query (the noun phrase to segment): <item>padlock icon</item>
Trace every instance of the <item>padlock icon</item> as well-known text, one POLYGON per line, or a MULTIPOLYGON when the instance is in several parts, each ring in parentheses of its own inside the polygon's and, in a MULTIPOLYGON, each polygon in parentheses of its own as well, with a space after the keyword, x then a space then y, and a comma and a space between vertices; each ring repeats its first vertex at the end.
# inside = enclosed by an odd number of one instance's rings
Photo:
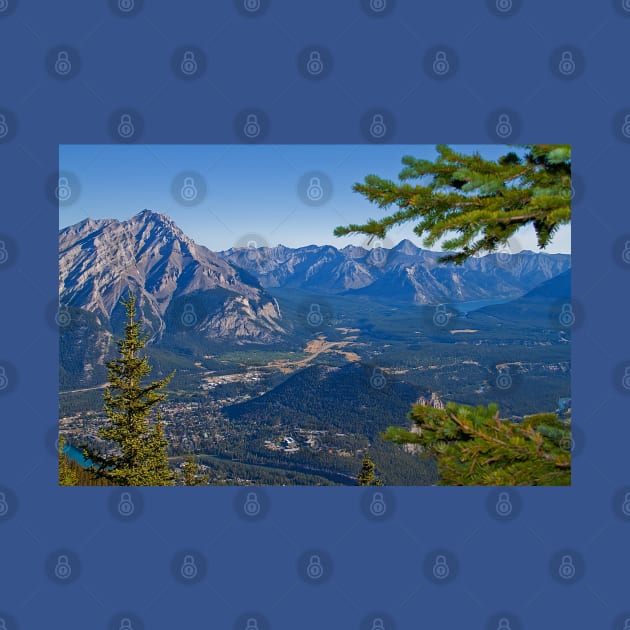
POLYGON ((0 366, 0 391, 1 391, 7 388, 9 384, 9 380, 4 366, 0 366))
POLYGON ((58 311, 55 315, 55 320, 57 325, 61 327, 67 327, 71 322, 71 316, 67 306, 63 305, 59 307, 58 311))
POLYGON ((379 265, 383 264, 387 256, 386 252, 381 243, 378 240, 374 245, 371 256, 375 264, 379 265))
POLYGON ((55 195, 59 202, 63 202, 67 201, 71 198, 72 194, 72 190, 67 177, 62 176, 58 178, 58 184, 55 189, 55 195))
POLYGON ((259 630, 258 621, 254 618, 251 618, 247 619, 245 630, 259 630))
POLYGON ((309 58, 307 64, 307 70, 310 74, 315 76, 319 75, 323 71, 324 67, 320 52, 316 51, 310 51, 309 58))
POLYGON ((370 0, 370 7, 372 11, 377 12, 381 12, 385 9, 387 5, 387 1, 385 0, 370 0))
POLYGON ((564 327, 569 327, 573 326, 575 322, 575 318, 572 307, 571 303, 566 303, 561 306, 561 311, 558 318, 560 324, 564 327))
POLYGON ((251 262, 258 258, 259 255, 257 243, 254 239, 247 242, 247 257, 251 262))
POLYGON ((630 366, 625 368, 624 375, 622 379, 622 385, 626 390, 630 390, 630 366))
POLYGON ((180 191, 181 197, 186 201, 193 201, 197 198, 198 194, 198 190, 195 184, 193 177, 185 177, 184 180, 183 185, 180 191))
POLYGON ((309 200, 316 202, 319 201, 323 198, 324 192, 321 182, 320 177, 311 177, 309 183, 306 193, 309 200))
POLYGON ((382 618, 378 617, 376 617, 373 621, 371 628, 371 630, 385 630, 384 622, 382 618))
POLYGON ((513 129, 512 125, 510 121, 509 115, 505 114, 499 115, 497 124, 495 128, 496 135, 502 138, 506 138, 512 135, 513 129))
POLYGON ((513 5, 512 0, 496 0, 496 7, 498 11, 505 13, 511 10, 513 5))
POLYGON ((310 326, 315 327, 321 326, 323 322, 323 316, 321 312, 320 304, 315 303, 310 305, 310 309, 307 318, 307 322, 310 326))
POLYGON ((499 516, 506 517, 510 515, 512 511, 513 507, 510 498, 509 494, 506 492, 501 492, 498 497, 498 499, 495 507, 496 511, 499 516))
POLYGON ((629 264, 630 266, 630 241, 626 241, 624 247, 624 249, 622 253, 622 259, 625 264, 629 264))
POLYGON ((198 569, 195 562, 193 555, 185 555, 183 561, 181 568, 181 574, 185 579, 190 580, 195 578, 198 573, 198 569))
POLYGON ((4 517, 8 512, 9 510, 9 506, 4 492, 0 492, 0 517, 4 517))
POLYGON ((55 62, 54 67, 55 72, 61 76, 65 76, 69 74, 72 69, 72 65, 70 61, 69 55, 67 51, 59 51, 55 62))
POLYGON ((507 244, 503 244, 501 248, 496 254, 496 260, 499 265, 506 266, 511 260, 511 253, 509 248, 507 244))
POLYGON ((512 385, 512 378, 510 374, 508 369, 504 368, 499 369, 499 373, 496 380, 496 385, 499 389, 508 390, 512 385))
POLYGON ((381 368, 376 367, 373 371, 370 381, 371 386, 376 389, 382 389, 386 383, 386 379, 383 372, 381 368))
POLYGON ((244 126, 244 132, 247 137, 251 138, 255 138, 261 133, 261 128, 256 114, 249 114, 246 118, 246 122, 244 126))
POLYGON ((257 494, 253 492, 247 493, 247 497, 243 507, 244 511, 247 516, 257 516, 260 512, 261 506, 257 494))
POLYGON ((9 132, 9 127, 6 121, 6 117, 4 114, 0 114, 0 139, 1 139, 7 136, 9 132))
POLYGON ((129 12, 133 10, 135 5, 135 1, 133 0, 118 0, 118 6, 121 11, 125 12, 129 12))
POLYGON ((433 315, 433 321, 436 326, 440 327, 444 327, 448 323, 449 319, 449 315, 446 310, 446 305, 442 304, 436 306, 435 311, 433 315))
POLYGON ((132 623, 130 618, 125 617, 121 619, 121 624, 120 622, 119 630, 133 630, 133 628, 132 623))
POLYGON ((9 255, 6 247, 6 243, 2 240, 0 240, 0 264, 1 264, 5 263, 8 259, 9 255))
POLYGON ((54 574, 58 579, 62 580, 66 580, 71 576, 72 570, 67 556, 62 554, 58 556, 56 564, 54 570, 54 574))
POLYGON ((121 114, 120 121, 117 130, 120 136, 125 139, 131 138, 135 132, 135 128, 131 119, 131 115, 127 114, 121 114))
POLYGON ((561 562, 558 571, 560 577, 566 580, 569 580, 575 577, 576 571, 573 561, 572 557, 569 555, 564 555, 561 560, 561 562))
POLYGON ((309 560, 306 571, 309 578, 316 580, 322 577, 324 572, 320 556, 318 555, 312 555, 309 560))
POLYGON ((559 71, 565 76, 569 76, 574 73, 576 68, 574 59, 571 51, 563 51, 561 55, 561 59, 558 66, 559 71))
POLYGON ((244 0, 244 7, 247 11, 252 12, 258 11, 260 8, 260 0, 244 0))
POLYGON ((624 515, 630 517, 630 492, 629 492, 625 494, 624 500, 622 504, 622 511, 624 515))
POLYGON ((196 60, 194 52, 190 50, 184 51, 183 59, 180 65, 181 70, 185 75, 189 76, 193 75, 197 72, 198 68, 198 64, 196 60))
POLYGON ((447 58, 446 52, 440 50, 435 53, 433 64, 433 71, 437 76, 442 76, 448 73, 450 68, 450 64, 447 58))
POLYGON ((135 506, 132 500, 130 493, 126 492, 122 492, 118 505, 118 511, 121 516, 127 517, 132 515, 135 509, 135 506))
POLYGON ((434 565, 432 571, 435 578, 441 580, 445 579, 449 576, 450 572, 450 568, 444 555, 438 555, 435 560, 434 565))
POLYGON ((385 136, 387 128, 384 122, 383 114, 374 114, 371 123, 369 130, 372 137, 379 139, 385 136))
POLYGON ((370 505, 370 512, 375 516, 381 516, 385 514, 386 510, 386 504, 384 500, 382 492, 375 492, 372 498, 370 505))
POLYGON ((186 303, 184 307, 183 312, 181 316, 181 321, 184 326, 189 327, 194 326, 197 322, 197 316, 193 306, 191 303, 186 303))
POLYGON ((500 618, 497 626, 497 630, 511 630, 511 625, 508 619, 506 618, 500 618))
POLYGON ((622 133, 626 138, 630 138, 630 114, 627 114, 624 118, 624 122, 622 126, 622 133))

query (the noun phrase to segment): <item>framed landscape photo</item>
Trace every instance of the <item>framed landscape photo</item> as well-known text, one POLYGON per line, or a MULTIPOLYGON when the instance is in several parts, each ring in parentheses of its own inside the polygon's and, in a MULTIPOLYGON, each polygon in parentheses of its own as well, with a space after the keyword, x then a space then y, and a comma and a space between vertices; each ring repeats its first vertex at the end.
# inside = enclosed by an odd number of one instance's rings
POLYGON ((59 448, 60 485, 162 486, 299 486, 568 485, 571 481, 571 333, 579 319, 571 300, 571 148, 567 145, 62 145, 54 193, 59 203, 59 448))

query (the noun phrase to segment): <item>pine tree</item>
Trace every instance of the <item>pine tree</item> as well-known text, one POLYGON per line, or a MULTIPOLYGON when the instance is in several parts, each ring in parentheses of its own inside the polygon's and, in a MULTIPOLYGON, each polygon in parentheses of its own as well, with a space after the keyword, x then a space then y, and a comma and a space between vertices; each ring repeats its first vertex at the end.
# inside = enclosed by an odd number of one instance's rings
POLYGON ((571 150, 569 145, 524 145, 525 153, 522 157, 511 151, 495 161, 483 159, 478 152, 468 156, 457 152, 445 145, 437 145, 438 158, 433 161, 406 156, 401 159, 405 167, 399 175, 400 184, 371 174, 352 188, 382 209, 395 205, 397 209, 394 213, 379 220, 370 219, 366 224, 336 227, 335 236, 359 233, 382 239, 392 227, 408 222, 417 222, 414 231, 427 247, 434 246, 443 236, 452 235, 441 244, 442 249, 453 253, 441 258, 443 262, 461 263, 474 254, 494 251, 524 226, 533 224, 539 248, 545 248, 559 227, 570 222, 572 189, 571 178, 571 150), (422 183, 413 186, 408 181, 422 178, 422 183))
POLYGON ((193 455, 189 455, 182 467, 182 483, 186 486, 192 486, 207 485, 209 480, 209 474, 201 474, 199 465, 196 459, 193 455))
POLYGON ((173 374, 163 379, 147 384, 140 383, 151 371, 146 355, 139 356, 139 352, 145 347, 147 337, 142 334, 141 324, 136 319, 136 298, 129 290, 127 300, 120 301, 126 308, 127 322, 125 328, 125 337, 117 343, 119 350, 119 357, 107 363, 109 383, 104 394, 104 410, 110 422, 98 431, 99 437, 109 442, 113 448, 103 453, 84 447, 84 456, 94 461, 96 474, 105 478, 117 485, 134 486, 161 486, 174 484, 173 474, 168 466, 166 441, 160 416, 156 413, 156 423, 152 427, 148 418, 150 411, 167 397, 166 393, 159 391, 168 384, 173 374))
POLYGON ((67 456, 64 452, 65 440, 62 436, 59 436, 58 441, 58 463, 59 485, 64 486, 74 486, 79 485, 78 475, 71 465, 67 456))
POLYGON ((525 418, 521 423, 500 419, 497 404, 475 407, 448 402, 444 410, 422 405, 415 405, 409 415, 420 432, 411 432, 401 427, 389 427, 383 437, 399 444, 415 444, 420 446, 426 456, 433 456, 437 461, 441 485, 571 485, 571 460, 569 446, 571 442, 570 420, 559 419, 554 413, 536 414, 525 418))
POLYGON ((366 451, 362 461, 362 468, 357 478, 358 485, 363 486, 382 486, 382 481, 375 476, 375 465, 366 451))

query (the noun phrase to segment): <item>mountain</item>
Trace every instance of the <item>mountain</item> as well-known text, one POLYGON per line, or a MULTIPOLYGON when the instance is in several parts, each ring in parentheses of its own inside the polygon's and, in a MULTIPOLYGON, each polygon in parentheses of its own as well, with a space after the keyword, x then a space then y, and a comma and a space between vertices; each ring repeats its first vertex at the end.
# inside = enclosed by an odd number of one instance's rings
POLYGON ((187 237, 168 216, 145 210, 125 221, 88 219, 59 231, 59 285, 60 303, 65 307, 79 308, 97 315, 105 326, 119 333, 124 323, 124 309, 119 303, 129 288, 134 292, 152 342, 193 332, 195 339, 215 341, 225 340, 234 343, 269 343, 282 338, 286 331, 279 305, 262 287, 254 277, 187 237))
POLYGON ((490 317, 496 319, 514 322, 524 321, 531 325, 537 322, 546 322, 548 328, 550 322, 557 329, 567 316, 571 319, 573 310, 567 311, 567 307, 571 304, 571 271, 568 270, 542 283, 519 298, 500 304, 484 307, 469 315, 469 319, 483 318, 490 317))
POLYGON ((517 297, 570 268, 570 255, 535 253, 526 250, 513 255, 501 253, 468 259, 461 265, 439 263, 440 253, 421 249, 406 239, 389 249, 383 248, 366 249, 354 246, 337 249, 332 246, 309 246, 292 249, 284 246, 226 250, 220 253, 225 259, 255 276, 264 288, 299 288, 327 294, 343 294, 384 298, 408 303, 423 304, 517 297))
POLYGON ((259 397, 224 408, 224 413, 232 420, 249 424, 280 424, 288 427, 296 425, 296 417, 303 428, 319 430, 323 429, 362 434, 374 439, 391 424, 407 426, 406 415, 411 405, 419 397, 417 388, 405 382, 391 378, 367 364, 352 363, 341 367, 315 365, 304 368, 273 389, 259 397))

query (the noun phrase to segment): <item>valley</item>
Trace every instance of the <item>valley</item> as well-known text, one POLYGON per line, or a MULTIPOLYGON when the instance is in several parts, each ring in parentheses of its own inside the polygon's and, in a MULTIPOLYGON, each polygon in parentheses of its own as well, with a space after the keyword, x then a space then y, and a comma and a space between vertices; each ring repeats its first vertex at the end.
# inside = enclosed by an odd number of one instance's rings
POLYGON ((518 420, 531 413, 557 410, 570 395, 570 327, 561 316, 570 298, 570 256, 517 253, 508 263, 492 255, 468 261, 463 267, 436 265, 437 256, 406 241, 387 251, 311 246, 293 250, 282 247, 214 253, 188 239, 166 217, 145 211, 128 221, 83 222, 60 233, 60 293, 65 325, 60 325, 60 430, 68 442, 68 453, 80 462, 80 446, 100 444, 97 431, 107 421, 102 409, 107 360, 115 357, 124 322, 118 303, 127 287, 138 292, 141 313, 150 339, 146 349, 154 380, 175 372, 160 408, 172 467, 179 467, 187 455, 194 454, 215 485, 355 485, 363 455, 368 451, 385 485, 434 485, 437 481, 435 462, 380 438, 388 426, 410 427, 407 413, 419 399, 480 405, 497 402, 503 418, 518 420), (124 244, 113 257, 112 241, 124 244))

